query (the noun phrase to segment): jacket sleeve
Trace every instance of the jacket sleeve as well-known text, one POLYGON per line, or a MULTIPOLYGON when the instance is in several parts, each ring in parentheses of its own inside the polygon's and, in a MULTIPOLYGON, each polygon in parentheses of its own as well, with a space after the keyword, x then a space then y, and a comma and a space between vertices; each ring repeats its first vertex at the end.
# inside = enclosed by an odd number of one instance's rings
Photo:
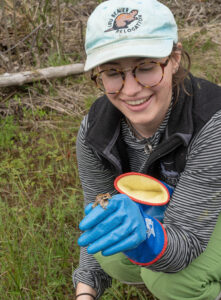
POLYGON ((86 284, 90 286, 96 290, 97 294, 96 299, 99 299, 104 292, 106 288, 108 288, 111 286, 112 280, 101 268, 97 261, 95 260, 93 256, 88 254, 86 250, 86 248, 82 247, 81 249, 80 258, 80 262, 78 268, 74 270, 73 277, 73 283, 75 288, 76 288, 78 283, 81 282, 86 284))
MULTIPOLYGON (((99 156, 95 154, 91 148, 85 144, 85 133, 88 125, 87 122, 87 115, 82 122, 78 135, 77 140, 77 151, 78 169, 81 182, 83 190, 84 200, 84 206, 95 200, 97 194, 102 193, 106 193, 108 192, 112 194, 115 190, 113 184, 114 179, 112 173, 104 167, 99 159, 99 156)), ((78 282, 82 282, 89 285, 95 289, 98 292, 97 299, 102 295, 105 289, 111 286, 111 279, 101 268, 93 256, 87 253, 86 248, 82 247, 81 250, 79 266, 73 273, 73 280, 75 288, 78 282)))
POLYGON ((187 157, 187 162, 184 170, 175 189, 165 214, 164 222, 164 226, 167 233, 168 243, 167 248, 163 256, 149 268, 156 271, 169 272, 177 272, 185 268, 190 262, 204 251, 208 243, 217 221, 219 215, 221 211, 221 118, 221 111, 215 114, 194 138, 189 146, 187 157))

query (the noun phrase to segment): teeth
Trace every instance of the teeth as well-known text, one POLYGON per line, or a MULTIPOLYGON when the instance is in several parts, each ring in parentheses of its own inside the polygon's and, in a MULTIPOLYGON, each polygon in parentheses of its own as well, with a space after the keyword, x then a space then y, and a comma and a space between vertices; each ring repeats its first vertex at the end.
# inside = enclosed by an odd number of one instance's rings
POLYGON ((142 99, 140 100, 136 100, 128 101, 126 102, 130 105, 138 105, 143 103, 147 101, 148 100, 150 99, 142 99))

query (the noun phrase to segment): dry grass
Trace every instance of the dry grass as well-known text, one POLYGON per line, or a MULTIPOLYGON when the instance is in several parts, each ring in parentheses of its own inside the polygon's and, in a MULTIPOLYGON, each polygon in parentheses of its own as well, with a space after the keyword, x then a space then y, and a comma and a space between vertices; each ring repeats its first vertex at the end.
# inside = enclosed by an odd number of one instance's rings
POLYGON ((21 120, 22 114, 22 108, 29 109, 33 111, 37 109, 51 110, 55 111, 60 114, 72 116, 82 116, 85 112, 85 102, 93 89, 92 84, 85 76, 73 77, 75 76, 61 80, 54 80, 53 82, 39 83, 31 84, 26 86, 4 89, 0 92, 0 96, 2 96, 2 100, 0 103, 0 113, 5 116, 8 115, 18 115, 21 120))
MULTIPOLYGON (((43 0, 39 1, 29 0, 1 0, 0 19, 0 73, 28 70, 35 68, 59 65, 84 61, 85 57, 84 50, 84 37, 87 18, 97 4, 96 0, 85 1, 43 0)), ((217 83, 221 83, 221 70, 214 75, 212 71, 219 59, 217 53, 221 53, 221 35, 220 31, 221 19, 221 1, 212 1, 188 0, 184 2, 180 0, 163 0, 173 11, 178 22, 180 30, 179 35, 181 40, 189 51, 193 61, 193 71, 197 76, 206 77, 217 83), (209 67, 206 69, 205 61, 209 67), (202 46, 205 51, 202 54, 202 46)), ((1 89, 0 94, 0 111, 3 115, 16 113, 18 109, 18 104, 16 96, 25 107, 33 109, 41 107, 54 110, 62 114, 77 115, 84 113, 84 99, 91 96, 93 90, 90 81, 84 77, 71 77, 67 80, 56 80, 39 84, 30 84, 20 88, 1 89)))
POLYGON ((2 59, 2 63, 0 73, 26 70, 32 67, 40 67, 65 63, 72 63, 84 59, 83 45, 85 24, 89 13, 96 4, 96 1, 67 1, 55 0, 51 1, 45 0, 40 1, 30 0, 19 1, 7 0, 2 0, 2 5, 0 12, 0 54, 2 59))

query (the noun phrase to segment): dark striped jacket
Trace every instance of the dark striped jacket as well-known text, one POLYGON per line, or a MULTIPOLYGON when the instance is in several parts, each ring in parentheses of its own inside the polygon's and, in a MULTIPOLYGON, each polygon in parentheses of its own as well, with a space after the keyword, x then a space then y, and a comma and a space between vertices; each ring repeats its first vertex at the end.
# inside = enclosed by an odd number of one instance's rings
MULTIPOLYGON (((142 171, 142 172, 153 176, 173 186, 175 186, 179 177, 180 172, 182 172, 185 166, 186 151, 191 140, 217 111, 221 110, 221 87, 202 79, 199 79, 190 75, 185 82, 186 93, 182 88, 180 93, 178 102, 173 106, 165 133, 161 141, 153 153, 149 157, 142 171)), ((128 160, 123 141, 120 134, 121 112, 115 108, 105 95, 96 101, 92 106, 89 113, 89 117, 88 121, 90 125, 86 137, 86 142, 100 157, 105 165, 112 169, 116 176, 122 173, 130 171, 128 165, 128 160)))

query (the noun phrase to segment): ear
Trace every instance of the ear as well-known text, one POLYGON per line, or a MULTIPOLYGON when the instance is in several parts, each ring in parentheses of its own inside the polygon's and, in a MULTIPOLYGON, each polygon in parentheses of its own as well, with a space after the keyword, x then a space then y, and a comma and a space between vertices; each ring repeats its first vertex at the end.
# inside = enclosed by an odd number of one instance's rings
POLYGON ((171 55, 171 60, 173 68, 173 74, 174 74, 178 71, 181 59, 182 49, 182 45, 179 41, 176 45, 175 51, 174 49, 171 55))

